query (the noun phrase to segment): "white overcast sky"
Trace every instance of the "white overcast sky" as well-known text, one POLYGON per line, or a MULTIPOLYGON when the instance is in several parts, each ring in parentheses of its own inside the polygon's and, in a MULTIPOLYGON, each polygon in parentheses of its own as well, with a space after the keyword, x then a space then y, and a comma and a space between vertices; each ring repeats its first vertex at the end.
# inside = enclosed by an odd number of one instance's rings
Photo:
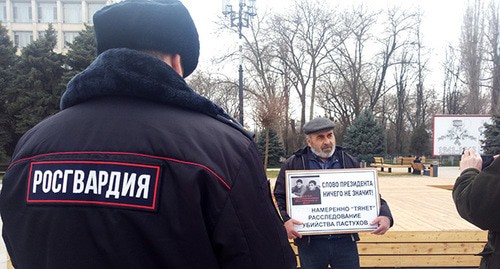
MULTIPOLYGON (((382 8, 395 5, 403 7, 414 8, 421 7, 424 12, 423 27, 425 41, 429 46, 436 47, 444 46, 449 42, 456 43, 462 23, 463 11, 466 5, 469 0, 347 0, 327 0, 335 5, 348 6, 356 5, 359 3, 377 8, 382 8)), ((222 11, 222 0, 181 0, 189 10, 198 28, 202 50, 202 59, 210 58, 212 53, 212 48, 219 48, 225 42, 237 42, 237 35, 234 35, 233 40, 221 40, 214 37, 215 22, 222 11)), ((257 8, 257 12, 266 10, 267 8, 278 9, 283 9, 293 1, 290 0, 256 0, 257 8)), ((232 0, 234 4, 233 6, 237 6, 238 0, 232 0)))
MULTIPOLYGON (((326 0, 334 6, 346 7, 357 6, 361 3, 365 6, 373 6, 375 11, 386 7, 399 6, 403 8, 421 8, 424 14, 422 22, 423 43, 432 50, 428 67, 432 70, 426 79, 427 87, 434 88, 439 92, 442 84, 442 71, 441 64, 444 60, 445 48, 449 43, 457 48, 465 8, 470 0, 326 0)), ((200 62, 198 69, 216 72, 210 64, 210 59, 221 55, 224 50, 234 50, 239 42, 236 34, 228 33, 222 37, 215 34, 216 22, 222 14, 222 0, 181 0, 189 10, 197 26, 200 37, 201 49, 200 62)), ((258 14, 270 9, 279 11, 285 9, 293 0, 256 0, 258 14)), ((237 62, 234 67, 230 66, 221 71, 237 80, 237 62)), ((233 6, 237 6, 239 0, 231 0, 233 6)))
MULTIPOLYGON (((427 78, 428 87, 440 88, 442 83, 440 78, 432 77, 436 75, 440 77, 442 73, 441 69, 437 70, 440 66, 444 59, 445 52, 444 48, 450 43, 457 48, 464 10, 470 0, 346 0, 324 0, 329 2, 334 6, 346 7, 357 6, 361 3, 365 6, 373 6, 374 10, 378 10, 386 7, 399 6, 403 8, 417 9, 419 6, 424 14, 422 22, 423 41, 425 46, 432 48, 430 64, 431 74, 427 78)), ((222 0, 181 0, 189 10, 197 26, 200 37, 201 51, 199 69, 205 70, 211 68, 209 60, 221 54, 230 48, 234 51, 238 43, 238 39, 237 35, 228 33, 222 37, 215 34, 216 26, 216 22, 222 13, 222 0)), ((269 10, 284 10, 293 0, 256 0, 257 9, 257 13, 269 10)), ((239 0, 231 0, 233 5, 237 7, 239 0)), ((237 77, 237 70, 229 75, 237 77)))

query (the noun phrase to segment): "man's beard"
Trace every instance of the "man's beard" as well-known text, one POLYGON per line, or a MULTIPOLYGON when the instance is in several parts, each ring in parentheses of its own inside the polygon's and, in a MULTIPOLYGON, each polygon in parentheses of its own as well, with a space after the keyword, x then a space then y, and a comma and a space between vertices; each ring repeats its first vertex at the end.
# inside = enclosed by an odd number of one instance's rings
POLYGON ((335 148, 333 146, 332 149, 330 152, 318 151, 312 147, 310 147, 312 152, 316 155, 321 158, 327 159, 331 157, 334 153, 335 152, 335 148))

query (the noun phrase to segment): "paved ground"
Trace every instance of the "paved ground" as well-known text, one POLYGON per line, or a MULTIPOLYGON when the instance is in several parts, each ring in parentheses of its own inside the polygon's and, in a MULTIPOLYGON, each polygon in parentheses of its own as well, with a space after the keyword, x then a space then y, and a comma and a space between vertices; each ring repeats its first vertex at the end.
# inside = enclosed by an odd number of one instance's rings
POLYGON ((480 230, 459 216, 454 203, 451 190, 460 172, 457 167, 445 167, 438 170, 438 177, 434 177, 415 175, 409 174, 405 172, 379 175, 379 188, 383 198, 387 201, 391 209, 395 222, 394 226, 390 231, 432 231, 439 232, 480 230))

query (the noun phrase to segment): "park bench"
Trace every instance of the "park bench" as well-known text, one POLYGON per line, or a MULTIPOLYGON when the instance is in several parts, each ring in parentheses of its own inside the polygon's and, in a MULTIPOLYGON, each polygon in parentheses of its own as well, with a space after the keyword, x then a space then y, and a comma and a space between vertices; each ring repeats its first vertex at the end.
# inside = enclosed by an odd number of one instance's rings
POLYGON ((430 170, 428 168, 424 168, 424 164, 420 163, 412 163, 411 166, 413 170, 413 174, 424 175, 430 176, 430 170))
MULTIPOLYGON (((398 157, 396 161, 396 164, 401 165, 411 165, 415 159, 414 157, 398 157)), ((424 163, 425 163, 425 156, 422 156, 421 158, 421 162, 424 163)))
POLYGON ((382 157, 373 157, 374 161, 374 162, 369 165, 372 167, 380 168, 381 170, 379 171, 384 172, 384 169, 387 168, 389 173, 392 173, 392 169, 395 168, 406 168, 408 169, 408 173, 411 173, 411 162, 407 164, 403 164, 402 160, 401 163, 402 164, 388 164, 384 163, 384 158, 382 157))
POLYGON ((374 162, 370 164, 370 166, 375 167, 379 167, 384 165, 384 158, 382 157, 374 157, 373 156, 374 162))
POLYGON ((429 170, 424 169, 424 163, 426 159, 425 156, 420 157, 421 163, 414 163, 415 158, 413 157, 399 157, 396 161, 398 165, 402 165, 409 166, 408 169, 408 173, 409 171, 410 173, 413 168, 413 174, 418 174, 423 175, 421 174, 425 173, 425 175, 429 175, 429 170))
POLYGON ((431 176, 431 170, 428 168, 432 166, 430 164, 423 164, 425 163, 426 159, 423 155, 420 160, 421 160, 421 163, 414 163, 415 158, 413 157, 398 157, 396 163, 399 165, 408 165, 410 166, 409 171, 413 170, 412 174, 415 174, 431 176), (424 165, 427 167, 425 168, 424 169, 424 165))
MULTIPOLYGON (((480 262, 480 256, 476 255, 483 250, 487 237, 487 231, 390 231, 386 234, 381 236, 374 235, 367 233, 360 233, 361 240, 358 243, 361 267, 364 268, 416 268, 425 267, 429 268, 436 267, 477 267, 480 262)), ((300 269, 300 260, 297 253, 297 248, 292 242, 292 247, 297 255, 297 260, 300 269)))

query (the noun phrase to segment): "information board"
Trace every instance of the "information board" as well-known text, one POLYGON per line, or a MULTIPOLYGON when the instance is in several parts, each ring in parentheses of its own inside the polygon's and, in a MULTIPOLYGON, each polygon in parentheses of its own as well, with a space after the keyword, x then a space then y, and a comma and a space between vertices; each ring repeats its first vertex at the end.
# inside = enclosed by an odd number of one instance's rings
POLYGON ((437 156, 446 155, 461 155, 465 148, 472 148, 477 152, 482 153, 481 140, 484 140, 483 132, 484 132, 484 123, 491 123, 491 117, 486 115, 436 115, 433 119, 433 155, 437 156))

